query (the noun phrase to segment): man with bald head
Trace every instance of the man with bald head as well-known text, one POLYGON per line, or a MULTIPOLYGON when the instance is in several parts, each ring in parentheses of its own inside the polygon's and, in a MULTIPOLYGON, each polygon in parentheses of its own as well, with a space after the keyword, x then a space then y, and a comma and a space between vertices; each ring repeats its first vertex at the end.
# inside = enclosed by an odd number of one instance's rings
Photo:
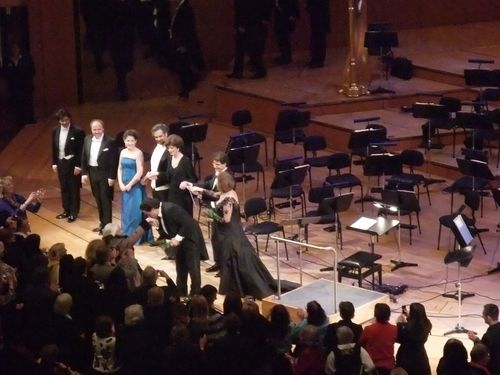
POLYGON ((91 189, 97 205, 100 223, 93 231, 102 234, 102 228, 107 224, 112 222, 112 211, 113 189, 117 173, 117 151, 114 140, 104 134, 104 122, 99 119, 95 119, 90 122, 91 134, 86 136, 83 147, 82 158, 82 183, 87 184, 90 180, 91 189))

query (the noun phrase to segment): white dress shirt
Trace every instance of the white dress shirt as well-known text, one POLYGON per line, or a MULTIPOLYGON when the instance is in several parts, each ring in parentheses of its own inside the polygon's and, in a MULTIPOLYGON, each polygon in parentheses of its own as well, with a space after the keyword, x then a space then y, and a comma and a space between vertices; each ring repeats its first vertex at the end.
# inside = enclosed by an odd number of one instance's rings
MULTIPOLYGON (((162 216, 162 204, 160 201, 158 216, 162 226, 166 234, 168 235, 167 227, 166 226, 162 216)), ((184 237, 183 237, 178 234, 172 239, 178 240, 176 241, 180 242, 182 241, 184 237)))
POLYGON ((102 136, 98 139, 92 136, 92 141, 90 149, 89 164, 89 166, 95 167, 99 166, 97 160, 99 151, 102 143, 103 138, 102 136))
MULTIPOLYGON (((166 150, 166 146, 165 146, 161 144, 157 144, 151 156, 150 163, 151 168, 151 172, 158 172, 158 169, 161 158, 166 150)), ((165 190, 168 186, 156 186, 156 180, 151 180, 151 188, 157 191, 165 190)))
POLYGON ((58 152, 59 150, 58 156, 59 160, 65 159, 69 159, 74 156, 72 155, 65 156, 65 147, 69 131, 69 126, 67 127, 60 126, 59 142, 58 147, 58 152))

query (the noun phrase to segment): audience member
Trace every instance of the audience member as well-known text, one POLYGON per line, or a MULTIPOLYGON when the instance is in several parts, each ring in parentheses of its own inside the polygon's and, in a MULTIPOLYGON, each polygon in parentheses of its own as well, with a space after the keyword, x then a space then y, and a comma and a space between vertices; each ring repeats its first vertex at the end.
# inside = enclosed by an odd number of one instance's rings
POLYGON ((489 348, 484 344, 478 341, 473 347, 470 353, 471 361, 470 359, 470 364, 473 371, 473 374, 478 375, 489 375, 491 374, 487 367, 490 356, 489 348))
POLYGON ((339 327, 346 326, 350 328, 354 334, 355 338, 354 342, 358 343, 363 329, 361 325, 351 322, 355 314, 355 310, 354 306, 351 302, 347 301, 343 301, 339 303, 339 312, 341 319, 337 322, 330 324, 326 329, 323 345, 328 352, 334 349, 337 345, 336 340, 336 331, 339 327))
POLYGON ((205 331, 207 338, 207 347, 211 346, 218 339, 222 337, 226 334, 223 315, 215 309, 214 304, 217 297, 217 288, 211 285, 207 284, 202 287, 200 291, 200 295, 204 296, 207 302, 208 306, 208 318, 207 325, 205 331))
POLYGON ((288 311, 284 305, 279 304, 272 307, 269 317, 270 323, 270 342, 276 352, 282 354, 291 354, 292 343, 291 340, 291 320, 290 315, 288 311))
POLYGON ((384 303, 376 303, 374 310, 374 314, 376 322, 365 327, 359 340, 360 345, 368 352, 376 367, 378 375, 390 375, 391 371, 395 368, 394 347, 397 336, 397 327, 389 322, 391 311, 389 306, 384 303))
POLYGON ((321 346, 321 340, 318 326, 307 324, 300 330, 299 336, 299 340, 302 350, 297 358, 289 357, 291 361, 294 375, 323 375, 325 370, 326 355, 321 346))
POLYGON ((450 338, 445 344, 443 348, 443 355, 440 359, 437 368, 437 375, 473 375, 472 369, 468 362, 467 351, 463 343, 459 339, 450 338))
POLYGON ((49 283, 49 286, 55 291, 59 291, 60 287, 59 281, 60 269, 60 263, 61 257, 67 253, 64 243, 56 243, 50 247, 47 254, 48 258, 49 283))
POLYGON ((114 323, 111 317, 105 315, 101 315, 96 319, 95 326, 95 331, 92 335, 92 346, 93 352, 92 369, 96 375, 117 373, 120 369, 120 368, 115 356, 116 344, 115 330, 114 323))
POLYGON ((162 359, 163 369, 162 373, 176 375, 181 375, 188 374, 193 375, 204 374, 204 369, 205 365, 202 350, 198 345, 192 343, 189 339, 189 331, 187 327, 181 324, 182 325, 176 325, 172 328, 171 341, 171 345, 167 347, 163 354, 162 359))
POLYGON ((297 313, 297 315, 301 320, 292 330, 291 335, 292 343, 296 345, 294 351, 294 355, 297 356, 302 349, 301 344, 299 339, 299 335, 302 328, 307 324, 315 326, 319 328, 319 335, 321 342, 323 342, 329 321, 324 310, 320 304, 316 301, 307 302, 306 311, 300 309, 297 313))
POLYGON ((341 375, 346 374, 361 374, 370 373, 376 368, 368 352, 355 341, 355 337, 353 331, 347 326, 340 326, 336 331, 336 345, 328 355, 325 366, 325 372, 329 375, 337 374, 341 375))
POLYGON ((425 308, 421 303, 411 303, 408 317, 403 313, 399 318, 401 322, 397 324, 397 340, 400 344, 396 357, 396 366, 404 368, 410 375, 430 375, 431 373, 428 357, 424 345, 428 338, 432 328, 432 324, 426 315, 425 308))
POLYGON ((498 320, 499 314, 499 309, 497 305, 493 304, 486 304, 483 309, 483 315, 484 322, 488 325, 488 329, 480 340, 476 332, 468 331, 468 337, 475 343, 481 342, 487 346, 490 352, 490 358, 487 366, 492 375, 500 375, 500 324, 498 320))

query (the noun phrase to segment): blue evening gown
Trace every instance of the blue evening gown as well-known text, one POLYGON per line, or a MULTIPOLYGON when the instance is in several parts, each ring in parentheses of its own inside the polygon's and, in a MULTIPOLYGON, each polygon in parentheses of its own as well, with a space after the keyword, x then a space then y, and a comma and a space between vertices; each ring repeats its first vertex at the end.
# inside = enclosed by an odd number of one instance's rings
MULTIPOLYGON (((122 233, 125 235, 131 235, 140 224, 143 218, 143 215, 139 207, 146 196, 146 192, 144 188, 140 183, 136 183, 130 191, 121 193, 121 221, 122 233)), ((127 157, 122 157, 121 161, 122 173, 122 180, 124 184, 128 184, 133 178, 137 172, 135 159, 127 157)), ((152 230, 148 230, 138 242, 137 244, 153 240, 152 230)))

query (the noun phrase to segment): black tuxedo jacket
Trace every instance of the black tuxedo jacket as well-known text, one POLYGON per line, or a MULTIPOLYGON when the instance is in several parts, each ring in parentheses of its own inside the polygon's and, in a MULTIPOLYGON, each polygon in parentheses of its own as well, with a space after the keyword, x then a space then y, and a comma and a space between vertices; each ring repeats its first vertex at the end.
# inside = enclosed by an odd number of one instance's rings
MULTIPOLYGON (((117 151, 115 143, 113 139, 103 134, 103 139, 99 150, 97 159, 98 167, 105 171, 106 175, 108 179, 116 179, 117 174, 117 170, 118 158, 117 151)), ((90 150, 92 142, 92 135, 87 135, 84 140, 84 143, 82 155, 82 175, 88 175, 89 170, 89 166, 90 150)))
POLYGON ((168 184, 167 171, 169 165, 171 160, 171 156, 166 148, 164 152, 162 155, 159 163, 158 166, 157 172, 159 173, 156 181, 156 185, 157 187, 162 186, 168 184))
POLYGON ((299 5, 299 1, 297 0, 278 0, 277 4, 278 6, 276 9, 276 15, 279 15, 285 17, 287 19, 292 16, 293 17, 298 18, 300 13, 299 5))
POLYGON ((328 32, 330 31, 330 9, 329 0, 307 0, 306 4, 306 8, 310 15, 311 28, 315 29, 313 30, 328 32))
POLYGON ((202 232, 198 223, 185 209, 173 203, 165 201, 161 203, 161 209, 162 217, 160 223, 165 231, 168 239, 172 239, 177 235, 184 237, 184 238, 180 246, 186 249, 195 249, 200 252, 200 260, 208 260, 208 255, 202 232), (188 246, 184 247, 185 242, 189 242, 194 243, 194 246, 188 246))
MULTIPOLYGON (((81 161, 84 138, 85 138, 85 132, 72 124, 70 124, 67 137, 66 142, 64 146, 64 150, 65 156, 70 155, 74 155, 74 157, 70 159, 74 165, 80 167, 81 165, 81 161)), ((59 146, 60 126, 58 126, 53 129, 52 136, 52 165, 57 165, 59 160, 59 146)))

